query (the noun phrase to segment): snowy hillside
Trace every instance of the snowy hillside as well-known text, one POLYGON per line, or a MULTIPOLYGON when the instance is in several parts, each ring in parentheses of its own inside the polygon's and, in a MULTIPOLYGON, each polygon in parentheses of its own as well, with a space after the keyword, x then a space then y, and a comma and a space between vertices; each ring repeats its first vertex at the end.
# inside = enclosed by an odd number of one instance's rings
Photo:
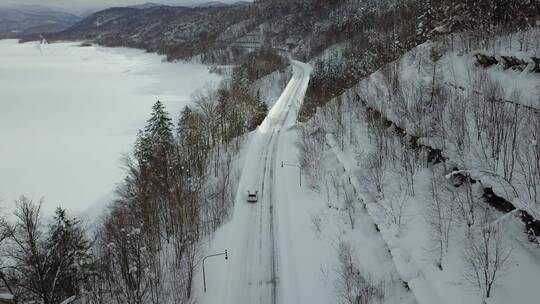
MULTIPOLYGON (((534 278, 540 273, 538 233, 539 222, 531 222, 530 214, 537 219, 540 206, 538 154, 540 73, 535 72, 539 32, 535 29, 507 36, 499 36, 488 45, 461 44, 469 39, 461 35, 450 36, 425 43, 405 54, 401 59, 386 66, 330 102, 328 106, 320 110, 302 127, 302 164, 309 174, 311 186, 328 200, 329 210, 335 205, 350 228, 343 228, 352 237, 344 242, 356 250, 358 267, 371 276, 377 275, 362 258, 365 254, 358 237, 370 231, 377 231, 383 241, 381 246, 387 249, 387 257, 395 266, 399 275, 379 278, 383 282, 401 280, 411 291, 418 303, 477 303, 486 295, 490 297, 489 303, 530 302, 536 298, 534 278), (478 270, 496 278, 494 285, 486 284, 478 270), (479 54, 496 58, 497 62, 486 67, 479 54), (506 65, 506 58, 520 58, 520 66, 506 65), (365 226, 365 220, 372 222, 372 226, 365 226), (486 253, 487 260, 479 255, 486 253)), ((336 225, 330 221, 323 221, 322 227, 336 225)))

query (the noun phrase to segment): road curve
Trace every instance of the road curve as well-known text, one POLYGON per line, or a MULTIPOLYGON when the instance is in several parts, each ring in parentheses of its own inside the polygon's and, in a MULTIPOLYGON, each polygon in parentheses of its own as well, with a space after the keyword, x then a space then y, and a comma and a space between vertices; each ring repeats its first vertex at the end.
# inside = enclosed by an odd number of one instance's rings
POLYGON ((280 279, 280 242, 275 210, 278 203, 275 201, 276 169, 281 165, 277 157, 280 138, 283 129, 293 124, 296 120, 297 111, 304 97, 309 79, 310 69, 308 65, 292 60, 293 75, 287 86, 278 100, 270 110, 266 118, 258 129, 251 134, 245 161, 240 180, 234 208, 229 248, 230 258, 219 299, 220 303, 241 304, 265 304, 288 303, 294 302, 284 298, 281 292, 280 279), (260 195, 258 203, 250 204, 246 202, 248 190, 258 190, 260 195))

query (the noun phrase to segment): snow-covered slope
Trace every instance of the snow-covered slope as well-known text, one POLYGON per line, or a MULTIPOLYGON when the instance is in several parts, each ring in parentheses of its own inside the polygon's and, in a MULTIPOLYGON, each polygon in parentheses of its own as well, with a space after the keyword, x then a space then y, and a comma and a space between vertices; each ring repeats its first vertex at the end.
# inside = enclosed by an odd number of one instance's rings
MULTIPOLYGON (((329 202, 329 210, 321 213, 319 224, 321 232, 336 226, 352 237, 342 239, 356 251, 358 267, 370 275, 384 281, 401 280, 418 303, 480 303, 483 299, 488 303, 535 302, 537 297, 534 279, 540 272, 540 250, 537 233, 529 222, 523 222, 520 211, 501 210, 484 189, 489 188, 518 208, 537 216, 539 209, 539 182, 537 137, 540 132, 539 100, 540 76, 535 70, 539 30, 535 29, 496 38, 486 45, 473 44, 465 34, 446 37, 420 45, 395 62, 381 69, 319 110, 315 116, 302 127, 301 158, 312 188, 329 202), (375 242, 365 246, 362 240, 366 234, 378 235, 396 272, 381 273, 380 269, 370 269, 364 258, 379 250, 375 242), (475 280, 474 267, 493 272, 495 251, 499 259, 495 283, 486 301, 486 287, 475 280), (483 65, 477 54, 494 57, 497 62, 491 65, 483 65), (334 212, 341 215, 342 223, 326 219, 334 212), (478 252, 486 252, 489 262, 482 264, 478 252), (517 58, 523 61, 509 67, 508 58, 517 58)), ((396 303, 385 296, 384 303, 396 303)), ((338 286, 342 280, 335 278, 338 286)))
POLYGON ((533 59, 539 56, 538 40, 540 30, 536 28, 525 32, 497 38, 491 46, 464 46, 456 43, 450 48, 450 39, 458 40, 459 36, 437 43, 429 42, 414 49, 399 60, 385 67, 346 93, 343 98, 364 101, 381 112, 409 134, 418 137, 418 142, 442 150, 444 155, 460 168, 469 169, 474 178, 480 179, 487 186, 493 187, 498 194, 513 202, 515 206, 540 216, 540 195, 533 195, 540 186, 537 181, 531 184, 524 169, 517 164, 517 159, 525 160, 533 156, 539 134, 537 123, 540 113, 540 73, 533 71, 536 65, 533 59), (485 141, 503 130, 516 130, 515 139, 519 144, 511 149, 505 141, 514 138, 510 136, 489 143, 485 141), (486 68, 478 63, 478 54, 492 56, 499 62, 486 68), (506 67, 504 63, 505 56, 524 60, 523 66, 506 67), (485 156, 485 146, 496 147, 490 156, 485 156), (460 113, 452 108, 452 100, 460 104, 460 113), (466 137, 456 143, 453 135, 466 137), (485 132, 487 137, 482 138, 473 135, 485 132), (514 160, 512 164, 505 162, 513 154, 514 160), (448 134, 459 131, 463 134, 448 134))

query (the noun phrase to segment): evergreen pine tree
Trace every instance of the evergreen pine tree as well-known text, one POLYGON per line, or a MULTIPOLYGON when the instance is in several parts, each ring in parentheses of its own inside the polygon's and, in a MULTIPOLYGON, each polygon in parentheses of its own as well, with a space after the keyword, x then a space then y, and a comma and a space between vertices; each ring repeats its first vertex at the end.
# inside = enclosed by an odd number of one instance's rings
POLYGON ((142 130, 139 130, 136 140, 134 150, 134 154, 140 166, 143 167, 149 162, 151 161, 152 157, 152 147, 150 139, 142 130))
MULTIPOLYGON (((170 165, 170 163, 174 158, 174 146, 173 127, 172 120, 169 115, 164 106, 159 100, 153 105, 151 116, 147 123, 144 134, 141 138, 140 144, 143 149, 140 154, 145 158, 150 156, 149 164, 152 169, 152 173, 159 178, 167 178, 170 165)), ((159 184, 163 184, 163 179, 159 184)))
POLYGON ((79 221, 75 219, 69 219, 65 210, 57 207, 53 221, 49 228, 49 235, 46 242, 46 252, 50 254, 46 261, 49 276, 47 280, 51 285, 49 289, 51 293, 51 299, 53 303, 58 303, 68 298, 79 294, 82 286, 87 279, 91 269, 89 251, 91 246, 79 221))
POLYGON ((248 130, 251 131, 255 129, 263 122, 266 117, 268 113, 268 108, 267 104, 263 101, 259 99, 256 106, 255 111, 251 120, 251 122, 248 130))
POLYGON ((178 141, 179 145, 178 150, 178 172, 186 172, 191 173, 193 169, 191 165, 194 158, 193 152, 196 147, 196 143, 194 141, 195 130, 193 129, 194 125, 193 120, 193 112, 189 106, 186 106, 182 112, 180 118, 178 122, 177 131, 178 141))
POLYGON ((186 144, 187 139, 191 137, 192 129, 191 131, 192 118, 193 112, 189 106, 186 106, 182 112, 179 121, 178 120, 177 132, 181 142, 186 144))
POLYGON ((173 127, 172 120, 169 115, 164 106, 159 100, 154 105, 152 109, 151 117, 148 121, 145 130, 146 133, 150 138, 153 144, 166 145, 171 145, 173 141, 173 135, 172 131, 173 127))

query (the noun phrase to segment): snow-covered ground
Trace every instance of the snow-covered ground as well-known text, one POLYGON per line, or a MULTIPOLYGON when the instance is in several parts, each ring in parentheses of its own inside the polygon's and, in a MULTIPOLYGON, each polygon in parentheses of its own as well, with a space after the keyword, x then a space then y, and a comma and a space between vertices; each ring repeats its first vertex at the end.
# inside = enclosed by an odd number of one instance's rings
MULTIPOLYGON (((430 134, 430 124, 421 122, 430 116, 430 111, 421 112, 414 106, 426 101, 433 82, 440 84, 439 88, 453 94, 449 100, 464 101, 456 107, 472 114, 475 107, 467 104, 478 99, 470 97, 490 93, 488 89, 477 94, 484 83, 491 81, 499 91, 493 94, 519 114, 518 118, 526 122, 520 125, 517 140, 527 148, 527 136, 539 134, 530 117, 539 118, 533 114, 520 116, 538 105, 538 91, 540 79, 536 72, 505 69, 500 65, 484 68, 474 64, 474 54, 482 53, 530 58, 538 55, 532 46, 526 54, 518 52, 514 44, 488 51, 477 49, 467 51, 447 50, 441 53, 436 66, 432 60, 432 44, 426 43, 408 53, 396 62, 385 67, 318 110, 317 114, 303 126, 303 160, 308 160, 309 182, 329 203, 316 219, 323 235, 329 235, 331 229, 340 231, 340 239, 350 244, 358 258, 359 268, 375 279, 387 282, 385 291, 396 290, 387 284, 397 279, 406 282, 410 292, 401 294, 418 303, 537 303, 536 278, 540 272, 540 251, 537 243, 529 242, 524 225, 516 216, 517 212, 501 213, 483 203, 481 186, 491 186, 504 195, 504 188, 483 176, 472 175, 482 181, 471 186, 471 200, 474 204, 471 213, 476 214, 476 223, 469 229, 462 216, 454 212, 466 191, 449 183, 446 175, 454 165, 485 172, 484 165, 475 150, 481 146, 474 140, 479 133, 471 132, 470 124, 463 124, 464 136, 455 138, 472 138, 471 148, 460 158, 449 143, 453 138, 442 132, 430 134), (489 299, 484 299, 481 290, 465 278, 471 271, 471 244, 478 246, 478 235, 486 227, 493 228, 500 233, 500 252, 506 252, 509 258, 501 271, 489 299), (420 149, 414 150, 409 146, 410 137, 402 137, 400 130, 420 137, 419 141, 442 149, 448 159, 446 164, 425 164, 427 158, 420 149), (434 202, 442 201, 445 209, 453 211, 442 215, 445 230, 438 235, 434 223, 434 202), (375 108, 403 129, 379 120, 375 108), (435 242, 444 239, 440 236, 445 234, 445 244, 435 242), (379 156, 384 160, 378 163, 379 156)), ((441 124, 449 135, 459 125, 445 115, 433 125, 441 124)), ((507 196, 517 206, 533 213, 538 204, 520 202, 519 197, 507 196)), ((525 197, 517 172, 514 180, 517 196, 525 197)), ((385 298, 384 303, 406 303, 405 299, 385 298)), ((479 104, 478 109, 488 109, 489 105, 479 104)))
MULTIPOLYGON (((457 47, 453 49, 429 42, 419 46, 406 54, 399 60, 378 71, 344 94, 343 98, 353 99, 360 97, 410 134, 420 137, 420 142, 435 148, 442 149, 447 157, 459 167, 472 170, 472 176, 488 186, 493 187, 495 192, 512 202, 516 207, 540 216, 540 205, 536 196, 528 194, 538 190, 538 182, 535 187, 525 182, 527 173, 517 165, 512 170, 514 176, 510 186, 501 177, 506 177, 499 163, 505 156, 489 157, 482 156, 480 150, 485 149, 484 144, 473 135, 495 129, 494 125, 497 119, 490 118, 491 125, 478 126, 470 121, 482 116, 478 114, 471 115, 475 110, 482 111, 490 108, 490 100, 505 101, 507 113, 515 113, 517 123, 512 125, 507 117, 505 129, 509 130, 511 125, 516 126, 516 140, 520 146, 514 153, 527 162, 534 162, 532 156, 528 154, 527 147, 534 151, 538 141, 538 119, 540 111, 540 74, 531 72, 532 58, 538 56, 537 38, 531 40, 522 46, 510 34, 510 38, 503 36, 496 38, 495 46, 489 49, 457 47), (459 120, 447 114, 453 111, 447 109, 442 118, 433 118, 444 110, 427 110, 419 111, 418 107, 428 107, 430 92, 433 83, 445 92, 448 100, 465 100, 459 107, 465 110, 461 115, 464 134, 469 134, 469 147, 462 151, 443 133, 455 128, 452 123, 459 120), (524 70, 504 69, 501 56, 511 56, 525 60, 528 65, 524 70), (486 68, 476 65, 475 54, 487 54, 496 58, 500 63, 486 68), (440 130, 433 126, 434 132, 420 122, 430 121, 435 124, 440 123, 440 130), (433 53, 441 52, 441 58, 433 62, 433 53), (391 104, 394 99, 406 106, 391 104), (399 93, 393 91, 399 86, 399 93), (515 190, 509 190, 512 186, 515 190)), ((535 28, 523 33, 533 37, 540 37, 540 28, 535 28)))
POLYGON ((18 44, 15 40, 0 41, 0 196, 2 209, 9 211, 13 204, 13 200, 23 194, 35 200, 45 198, 44 212, 49 213, 60 204, 72 211, 98 213, 101 208, 93 207, 96 203, 108 200, 114 187, 123 177, 120 161, 122 154, 130 151, 138 129, 143 127, 153 104, 158 99, 165 103, 172 116, 176 117, 184 106, 188 104, 192 93, 207 84, 216 85, 221 76, 209 73, 207 67, 197 64, 163 62, 163 57, 138 50, 121 48, 81 47, 74 43, 63 43, 44 45, 33 43, 18 44))
MULTIPOLYGON (((336 171, 343 172, 342 180, 349 179, 352 187, 355 191, 355 199, 366 203, 366 209, 361 211, 358 220, 364 227, 351 232, 353 236, 349 241, 356 245, 363 258, 376 250, 377 244, 373 242, 361 251, 359 232, 364 235, 367 230, 372 230, 374 226, 367 226, 365 222, 376 223, 380 231, 380 235, 402 280, 407 281, 415 298, 418 303, 482 303, 482 298, 463 280, 463 274, 467 272, 464 260, 463 247, 467 240, 456 232, 451 237, 451 244, 443 263, 445 268, 443 272, 435 265, 429 224, 424 215, 429 213, 430 196, 428 182, 432 174, 428 168, 424 170, 414 178, 419 192, 416 197, 407 200, 403 209, 403 223, 401 229, 389 219, 391 211, 385 210, 384 204, 374 200, 362 179, 362 169, 357 166, 354 148, 346 144, 346 151, 341 151, 340 146, 332 134, 326 136, 331 152, 327 157, 328 161, 336 171)), ((488 303, 510 303, 516 299, 520 299, 519 303, 526 303, 536 298, 535 279, 540 272, 538 247, 527 242, 523 232, 522 223, 511 214, 502 216, 498 221, 506 226, 505 238, 507 246, 511 249, 510 264, 504 269, 502 278, 498 283, 493 296, 488 303)), ((382 267, 369 270, 374 274, 381 273, 382 267)), ((393 176, 387 178, 389 184, 400 178, 393 176)), ((370 149, 366 133, 364 149, 370 149)), ((357 133, 364 133, 368 126, 362 126, 357 133)), ((398 200, 393 197, 387 200, 398 200)), ((385 303, 395 303, 389 300, 385 303)))

